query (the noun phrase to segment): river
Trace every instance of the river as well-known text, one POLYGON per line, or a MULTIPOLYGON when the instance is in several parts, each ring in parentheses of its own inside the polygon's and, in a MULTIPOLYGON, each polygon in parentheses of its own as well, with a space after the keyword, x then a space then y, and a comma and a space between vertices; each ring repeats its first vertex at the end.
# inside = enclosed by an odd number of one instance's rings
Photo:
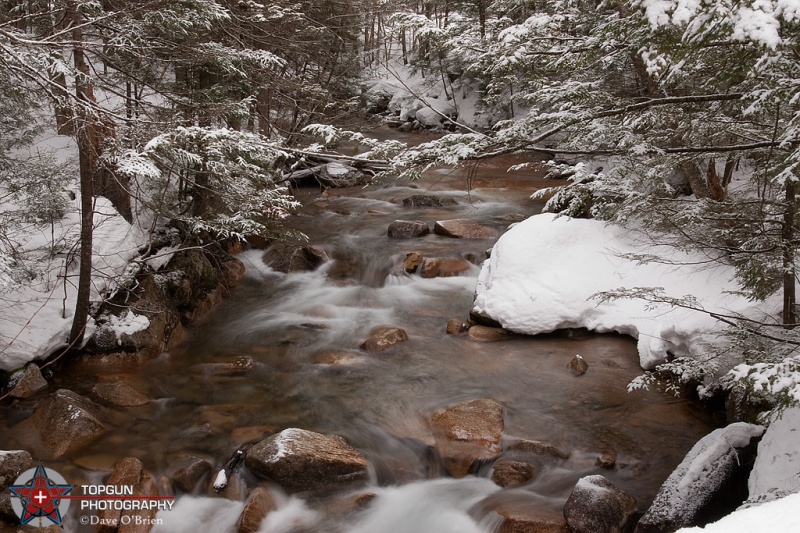
MULTIPOLYGON (((204 322, 193 328, 185 344, 136 371, 98 377, 78 374, 58 376, 61 385, 85 394, 97 380, 121 379, 154 399, 149 407, 130 410, 109 433, 78 454, 51 465, 73 482, 98 480, 119 457, 136 456, 160 479, 180 454, 204 455, 220 466, 243 444, 292 426, 342 436, 370 460, 371 485, 358 491, 378 494, 361 512, 343 512, 342 493, 329 498, 286 497, 274 486, 282 506, 267 519, 271 532, 486 532, 498 529, 500 506, 558 513, 578 478, 598 472, 635 497, 644 512, 665 478, 697 440, 711 430, 711 418, 698 404, 652 391, 626 392, 626 384, 640 372, 634 340, 623 336, 585 334, 520 337, 500 342, 482 342, 444 333, 449 318, 467 319, 481 261, 492 239, 453 239, 431 234, 414 240, 389 240, 386 227, 395 219, 433 221, 465 217, 500 231, 543 207, 528 198, 534 189, 549 185, 536 170, 507 173, 504 168, 516 161, 511 158, 482 165, 470 173, 437 168, 415 183, 388 180, 365 188, 337 190, 322 198, 318 190, 302 189, 297 193, 305 205, 288 223, 334 259, 314 272, 276 273, 263 262, 264 251, 250 250, 239 256, 248 269, 244 280, 204 322), (504 440, 528 439, 546 442, 569 454, 569 459, 539 463, 534 481, 517 489, 501 489, 489 480, 490 464, 464 479, 450 479, 428 447, 430 414, 443 407, 475 398, 492 398, 505 408, 504 440), (404 273, 398 265, 411 250, 428 257, 469 258, 475 265, 460 277, 426 279, 404 273), (380 354, 365 354, 358 347, 373 327, 386 324, 405 328, 410 340, 380 354), (435 194, 458 202, 445 208, 406 208, 400 201, 413 194, 435 194), (257 362, 254 370, 243 375, 217 375, 212 364, 229 362, 243 355, 257 362), (314 364, 318 353, 331 349, 351 351, 353 359, 340 365, 314 364), (590 364, 584 376, 574 377, 565 366, 578 353, 590 364), (596 457, 610 450, 617 455, 614 469, 597 467, 596 457)), ((246 484, 257 481, 246 473, 222 499, 202 489, 192 496, 181 494, 162 531, 225 531, 234 527, 246 484)))

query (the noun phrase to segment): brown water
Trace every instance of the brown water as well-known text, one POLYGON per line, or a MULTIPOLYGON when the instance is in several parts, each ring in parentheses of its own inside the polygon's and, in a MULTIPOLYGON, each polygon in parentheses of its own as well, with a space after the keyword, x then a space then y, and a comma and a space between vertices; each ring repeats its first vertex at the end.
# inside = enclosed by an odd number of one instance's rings
MULTIPOLYGON (((413 186, 392 181, 321 198, 316 190, 299 191, 306 206, 289 223, 336 259, 314 272, 284 275, 270 270, 262 260, 263 252, 249 251, 240 257, 247 265, 247 277, 182 346, 136 372, 117 376, 157 400, 149 407, 129 411, 103 438, 65 461, 48 463, 74 483, 98 479, 115 460, 127 456, 139 457, 150 470, 160 475, 182 453, 206 455, 221 466, 243 443, 291 426, 342 435, 370 460, 377 501, 363 514, 341 516, 330 503, 289 499, 271 521, 269 532, 290 531, 299 519, 312 531, 491 531, 497 524, 496 516, 484 509, 499 504, 560 508, 578 478, 599 472, 636 497, 644 511, 660 485, 696 441, 710 430, 709 418, 697 405, 655 392, 626 393, 625 385, 640 372, 633 339, 608 335, 522 337, 498 343, 483 343, 444 333, 449 318, 465 319, 471 304, 479 266, 460 278, 425 279, 400 273, 398 265, 407 252, 418 251, 427 256, 482 258, 493 241, 450 239, 434 235, 414 240, 389 240, 385 228, 395 219, 433 221, 445 218, 469 218, 501 230, 542 208, 527 198, 534 189, 547 186, 534 171, 505 172, 509 159, 478 168, 468 183, 464 173, 438 169, 413 186), (474 398, 492 398, 505 406, 505 437, 545 441, 571 454, 569 460, 547 463, 534 482, 519 489, 501 491, 487 479, 446 480, 437 462, 425 450, 430 437, 427 421, 434 409, 474 398), (371 328, 388 323, 406 329, 410 340, 383 354, 369 355, 357 350, 371 328), (442 209, 406 209, 398 202, 409 195, 431 192, 455 198, 459 205, 442 209), (259 363, 253 373, 230 377, 214 375, 212 363, 230 362, 237 356, 249 356, 259 363), (356 360, 344 365, 313 365, 314 355, 329 349, 354 351, 356 360), (574 378, 565 365, 579 353, 591 367, 584 376, 574 378), (617 466, 611 471, 594 466, 599 453, 608 449, 617 453, 617 466)), ((180 517, 182 526, 164 526, 164 531, 189 530, 188 516, 214 514, 199 531, 224 531, 232 526, 239 504, 202 499, 183 496, 171 515, 180 517)), ((84 375, 60 375, 59 384, 86 395, 98 377, 84 375)), ((5 409, 4 426, 10 427, 22 415, 5 409)), ((0 450, 15 446, 8 436, 0 436, 0 450)))

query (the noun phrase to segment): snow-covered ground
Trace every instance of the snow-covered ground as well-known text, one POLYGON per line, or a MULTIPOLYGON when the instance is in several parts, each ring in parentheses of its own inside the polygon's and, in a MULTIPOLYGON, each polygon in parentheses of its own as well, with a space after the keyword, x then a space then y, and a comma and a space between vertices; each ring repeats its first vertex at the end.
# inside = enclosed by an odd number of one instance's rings
POLYGON ((796 493, 786 497, 758 506, 737 511, 723 518, 716 522, 703 527, 685 528, 681 529, 676 533, 752 533, 757 532, 780 533, 797 533, 800 529, 800 493, 796 493))
POLYGON ((702 256, 686 254, 664 246, 655 246, 638 239, 630 230, 595 220, 576 219, 541 213, 515 225, 499 239, 479 276, 474 310, 496 320, 511 331, 531 335, 549 332, 562 328, 586 328, 599 332, 617 332, 637 338, 641 367, 649 369, 673 356, 701 356, 708 353, 711 344, 718 341, 724 325, 707 313, 633 298, 603 301, 595 297, 596 293, 621 289, 660 288, 665 296, 676 298, 693 297, 697 306, 708 312, 762 317, 771 304, 754 302, 731 292, 737 290, 733 269, 702 256), (643 264, 624 254, 647 254, 655 260, 643 264))
MULTIPOLYGON (((8 233, 8 240, 20 261, 27 263, 30 274, 28 278, 7 286, 5 292, 0 293, 0 303, 4 309, 0 313, 0 370, 13 370, 32 360, 44 358, 66 344, 73 317, 77 286, 80 221, 80 193, 74 184, 63 191, 67 203, 66 216, 52 224, 25 223, 8 233)), ((92 299, 95 300, 124 273, 142 245, 147 242, 147 233, 137 226, 129 224, 113 207, 106 198, 98 197, 95 202, 93 248, 93 274, 92 299)), ((74 155, 76 149, 73 141, 67 137, 51 135, 34 145, 33 150, 49 150, 54 152, 57 159, 63 161, 74 155)), ((3 203, 1 209, 17 209, 13 204, 3 203)), ((85 338, 91 335, 94 326, 91 321, 85 338)))

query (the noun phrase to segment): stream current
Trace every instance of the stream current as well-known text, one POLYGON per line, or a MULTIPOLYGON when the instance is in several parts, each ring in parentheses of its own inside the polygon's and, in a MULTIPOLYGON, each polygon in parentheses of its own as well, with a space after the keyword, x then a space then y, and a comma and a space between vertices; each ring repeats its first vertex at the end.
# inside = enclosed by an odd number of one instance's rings
MULTIPOLYGON (((98 377, 75 373, 58 377, 60 384, 85 395, 98 380, 121 379, 156 400, 144 408, 133 409, 111 431, 73 457, 49 464, 73 483, 99 482, 118 458, 138 456, 158 480, 180 454, 206 455, 220 467, 239 447, 291 426, 342 436, 370 461, 371 485, 356 492, 378 495, 362 509, 344 512, 349 492, 320 499, 284 496, 273 486, 281 506, 266 519, 261 531, 290 532, 466 533, 496 531, 501 521, 498 509, 558 513, 579 477, 600 473, 637 499, 639 511, 645 511, 663 481, 698 439, 710 431, 712 421, 699 405, 653 391, 626 392, 627 382, 640 373, 634 340, 624 336, 583 334, 519 337, 500 342, 482 342, 444 333, 450 318, 467 319, 481 262, 494 239, 454 239, 432 234, 418 239, 394 240, 387 238, 387 226, 396 219, 425 221, 465 217, 502 232, 509 224, 538 212, 543 206, 528 199, 533 190, 553 184, 534 171, 505 172, 515 159, 483 164, 471 175, 438 168, 415 183, 386 181, 363 189, 336 190, 323 198, 316 189, 299 189, 298 196, 305 206, 288 222, 333 259, 315 271, 286 274, 273 271, 264 263, 264 251, 250 250, 239 256, 248 269, 245 278, 180 347, 135 371, 98 377), (432 440, 428 422, 436 409, 477 398, 491 398, 504 406, 504 438, 542 441, 569 453, 569 459, 539 462, 534 480, 519 488, 502 489, 489 480, 490 464, 464 479, 451 479, 427 446, 432 440), (425 256, 469 258, 475 266, 459 277, 426 279, 404 273, 399 265, 412 250, 425 256), (358 350, 370 330, 383 324, 404 328, 410 339, 379 355, 358 350), (402 200, 417 193, 453 198, 457 205, 440 208, 404 208, 402 200), (227 377, 214 372, 214 363, 227 363, 242 355, 257 361, 254 371, 227 377), (325 350, 349 350, 355 358, 343 364, 315 364, 314 358, 325 350), (566 366, 577 353, 589 363, 588 373, 575 378, 566 366), (617 455, 613 469, 597 467, 597 457, 606 451, 617 455)), ((246 495, 245 481, 256 482, 246 471, 219 498, 204 489, 192 495, 179 494, 173 511, 159 513, 164 522, 157 531, 232 531, 246 495)), ((85 531, 73 520, 67 520, 67 530, 85 531)))

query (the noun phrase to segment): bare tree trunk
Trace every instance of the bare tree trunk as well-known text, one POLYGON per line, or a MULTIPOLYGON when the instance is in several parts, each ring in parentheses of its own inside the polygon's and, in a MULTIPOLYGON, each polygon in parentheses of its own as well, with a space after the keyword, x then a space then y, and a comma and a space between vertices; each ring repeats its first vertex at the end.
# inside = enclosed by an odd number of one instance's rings
POLYGON ((692 191, 697 198, 710 198, 710 193, 708 188, 706 179, 697 164, 692 160, 686 160, 681 162, 679 168, 686 176, 692 191))
POLYGON ((794 238, 795 208, 795 182, 787 180, 786 185, 783 228, 782 232, 783 256, 783 301, 782 320, 785 328, 792 329, 796 321, 795 310, 796 302, 795 257, 795 247, 792 243, 794 238))
MULTIPOLYGON (((79 174, 81 193, 80 257, 78 289, 69 340, 70 346, 77 346, 82 342, 86 328, 89 309, 91 288, 93 225, 93 198, 92 143, 90 139, 88 122, 93 119, 89 110, 78 108, 77 113, 76 133, 79 152, 79 174)), ((72 33, 74 43, 73 58, 76 69, 81 73, 88 73, 88 68, 82 47, 83 37, 80 27, 80 16, 75 6, 70 5, 71 18, 75 27, 72 33)), ((76 94, 79 105, 85 105, 94 100, 91 87, 80 74, 75 81, 76 94)))

